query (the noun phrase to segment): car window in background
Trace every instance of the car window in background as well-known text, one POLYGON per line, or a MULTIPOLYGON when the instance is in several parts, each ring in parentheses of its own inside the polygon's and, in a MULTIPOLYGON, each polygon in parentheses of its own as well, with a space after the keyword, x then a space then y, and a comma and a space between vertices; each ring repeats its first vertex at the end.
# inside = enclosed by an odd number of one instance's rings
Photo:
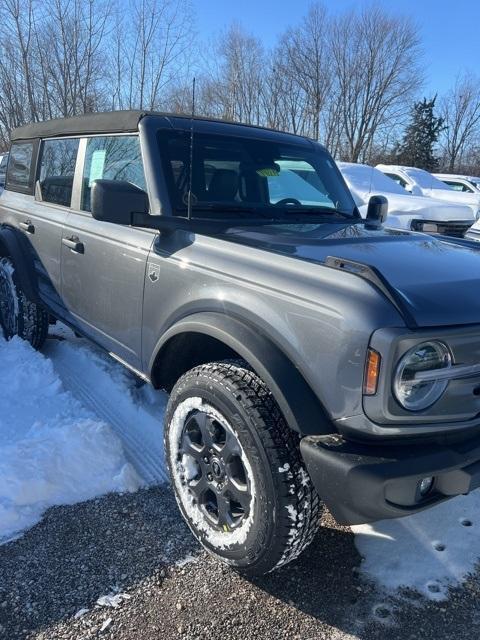
POLYGON ((444 182, 454 190, 460 192, 474 193, 474 189, 469 187, 463 183, 448 181, 442 181, 444 182))
POLYGON ((69 138, 71 139, 57 139, 44 141, 42 145, 39 179, 41 193, 43 201, 69 207, 71 203, 74 176, 79 143, 79 139, 69 138))
POLYGON ((11 145, 6 181, 8 187, 14 190, 26 191, 32 187, 32 165, 34 142, 18 142, 11 145))
POLYGON ((146 184, 138 136, 101 136, 88 139, 83 175, 81 207, 85 211, 91 211, 91 187, 94 180, 103 179, 126 181, 146 191, 146 184))
POLYGON ((407 181, 397 174, 392 173, 388 172, 385 172, 384 176, 385 175, 392 180, 397 184, 403 188, 405 190, 407 186, 407 181))

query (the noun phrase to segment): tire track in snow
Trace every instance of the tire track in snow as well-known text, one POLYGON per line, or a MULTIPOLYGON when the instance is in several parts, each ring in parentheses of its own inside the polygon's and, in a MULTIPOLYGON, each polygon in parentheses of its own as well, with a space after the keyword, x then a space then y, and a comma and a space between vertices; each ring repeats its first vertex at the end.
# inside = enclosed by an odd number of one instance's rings
POLYGON ((79 341, 67 338, 64 342, 48 345, 45 352, 50 358, 65 387, 80 401, 96 415, 110 425, 122 442, 126 457, 146 483, 150 485, 168 482, 168 474, 165 467, 163 447, 163 415, 167 398, 162 392, 148 394, 145 389, 135 389, 134 378, 119 364, 94 348, 79 341))

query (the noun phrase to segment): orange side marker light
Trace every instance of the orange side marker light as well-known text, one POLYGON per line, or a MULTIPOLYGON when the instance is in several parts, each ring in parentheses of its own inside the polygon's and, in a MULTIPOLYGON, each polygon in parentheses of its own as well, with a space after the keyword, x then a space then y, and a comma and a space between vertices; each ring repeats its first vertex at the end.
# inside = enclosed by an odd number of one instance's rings
POLYGON ((377 391, 380 368, 381 361, 381 357, 379 353, 373 349, 369 348, 367 354, 365 366, 364 376, 363 391, 364 395, 375 395, 377 391))

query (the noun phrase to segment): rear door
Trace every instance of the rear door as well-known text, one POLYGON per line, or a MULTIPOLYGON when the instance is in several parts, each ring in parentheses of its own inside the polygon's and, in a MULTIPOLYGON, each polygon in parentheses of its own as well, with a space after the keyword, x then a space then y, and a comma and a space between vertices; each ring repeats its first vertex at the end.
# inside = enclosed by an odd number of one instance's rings
POLYGON ((79 138, 59 138, 42 141, 36 166, 38 141, 21 141, 12 145, 7 176, 7 189, 3 201, 7 213, 14 224, 28 241, 38 277, 39 294, 51 309, 59 315, 63 315, 64 309, 61 297, 61 272, 60 268, 62 228, 72 201, 73 185, 79 138))
POLYGON ((148 254, 156 234, 151 230, 138 229, 95 220, 91 215, 90 198, 92 182, 97 179, 127 180, 146 190, 144 172, 138 135, 95 136, 82 139, 80 151, 81 183, 77 201, 67 217, 62 240, 62 296, 70 315, 82 331, 114 355, 136 369, 141 369, 141 337, 144 282, 148 254))

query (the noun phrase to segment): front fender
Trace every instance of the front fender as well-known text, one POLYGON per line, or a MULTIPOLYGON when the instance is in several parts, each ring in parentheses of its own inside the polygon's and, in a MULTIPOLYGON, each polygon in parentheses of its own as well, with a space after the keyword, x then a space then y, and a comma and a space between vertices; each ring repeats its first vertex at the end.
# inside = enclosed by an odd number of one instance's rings
POLYGON ((319 400, 298 370, 281 350, 264 335, 254 328, 237 319, 220 313, 206 312, 192 315, 179 321, 165 333, 157 344, 149 364, 150 375, 157 360, 161 356, 162 350, 173 337, 188 333, 196 333, 206 335, 219 341, 234 351, 251 366, 264 381, 274 396, 288 424, 302 435, 325 434, 336 431, 319 400))

